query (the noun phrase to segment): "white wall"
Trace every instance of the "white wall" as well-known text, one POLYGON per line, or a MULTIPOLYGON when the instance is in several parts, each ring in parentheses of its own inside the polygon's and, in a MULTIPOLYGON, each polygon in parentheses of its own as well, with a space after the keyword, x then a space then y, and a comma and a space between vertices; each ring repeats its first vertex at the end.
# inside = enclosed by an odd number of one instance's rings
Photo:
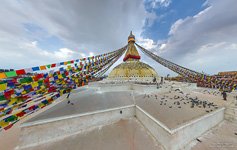
POLYGON ((211 113, 207 114, 206 115, 186 123, 178 128, 172 130, 167 127, 163 124, 151 116, 143 110, 140 107, 136 106, 136 116, 142 123, 151 133, 157 140, 159 142, 168 150, 175 150, 184 148, 187 144, 207 131, 213 127, 219 124, 224 118, 224 108, 219 109, 211 113))
POLYGON ((34 146, 45 143, 46 142, 53 141, 72 135, 94 127, 99 127, 97 126, 109 124, 117 121, 123 118, 129 118, 134 117, 135 112, 135 108, 134 105, 130 105, 132 106, 128 106, 110 109, 88 113, 68 116, 36 122, 24 124, 22 126, 21 136, 18 149, 34 146), (120 111, 122 111, 122 114, 120 114, 120 111))
POLYGON ((26 123, 22 125, 22 129, 19 148, 24 148, 28 147, 33 146, 47 142, 56 140, 75 134, 103 125, 109 124, 117 121, 123 118, 128 118, 136 116, 139 121, 144 125, 157 140, 159 142, 168 150, 174 150, 183 148, 190 142, 221 122, 224 118, 224 108, 221 108, 213 112, 201 117, 190 121, 174 129, 170 129, 164 124, 157 120, 138 106, 131 105, 122 107, 87 113, 74 115, 51 119, 38 121, 39 122, 26 123), (122 114, 120 114, 120 110, 122 110, 122 114))

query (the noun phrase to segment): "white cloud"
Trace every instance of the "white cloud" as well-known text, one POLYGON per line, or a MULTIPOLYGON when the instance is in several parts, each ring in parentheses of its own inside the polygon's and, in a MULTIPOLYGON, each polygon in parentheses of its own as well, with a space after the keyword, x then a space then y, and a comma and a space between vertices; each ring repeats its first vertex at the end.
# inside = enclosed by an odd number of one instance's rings
MULTIPOLYGON (((169 36, 170 35, 176 34, 175 33, 185 20, 181 19, 177 20, 171 27, 169 32, 169 36)), ((186 19, 188 19, 187 17, 186 19)))
POLYGON ((213 74, 219 71, 230 70, 236 70, 237 63, 236 59, 237 53, 237 49, 236 45, 237 41, 236 34, 237 36, 237 12, 236 14, 237 5, 236 0, 209 0, 205 5, 209 7, 195 15, 195 16, 177 20, 172 26, 169 33, 169 38, 164 42, 165 46, 164 47, 160 46, 155 49, 161 48, 164 50, 160 53, 163 57, 173 61, 184 66, 190 67, 192 69, 199 71, 203 70, 208 73, 213 74))
POLYGON ((162 46, 159 47, 160 50, 164 50, 166 48, 166 44, 164 43, 160 45, 162 46))
POLYGON ((149 0, 147 1, 151 3, 150 4, 153 9, 159 7, 159 6, 163 7, 167 7, 171 4, 171 0, 149 0))
POLYGON ((68 0, 66 1, 50 0, 33 1, 27 0, 25 1, 2 1, 0 7, 0 54, 0 63, 2 68, 21 68, 63 61, 67 59, 74 59, 91 55, 95 55, 111 51, 122 47, 127 44, 127 37, 131 29, 134 31, 135 35, 139 36, 146 18, 153 15, 146 12, 143 4, 143 0, 119 0, 121 1, 113 0, 68 0), (65 45, 57 50, 42 48, 40 41, 44 38, 52 36, 59 38, 63 43, 65 45), (24 28, 24 24, 32 24, 43 29, 38 32, 31 34, 30 32, 35 29, 24 28))
POLYGON ((89 56, 94 56, 94 54, 95 53, 91 52, 90 51, 89 56))
POLYGON ((83 53, 80 54, 82 57, 83 58, 87 56, 83 53))
POLYGON ((72 58, 74 57, 72 57, 75 53, 75 52, 67 48, 62 48, 60 49, 58 50, 60 51, 55 51, 54 53, 55 57, 56 57, 61 60, 73 59, 72 58))
POLYGON ((137 40, 137 44, 138 43, 143 47, 147 49, 152 49, 156 47, 157 47, 157 46, 152 39, 148 39, 138 38, 137 40))

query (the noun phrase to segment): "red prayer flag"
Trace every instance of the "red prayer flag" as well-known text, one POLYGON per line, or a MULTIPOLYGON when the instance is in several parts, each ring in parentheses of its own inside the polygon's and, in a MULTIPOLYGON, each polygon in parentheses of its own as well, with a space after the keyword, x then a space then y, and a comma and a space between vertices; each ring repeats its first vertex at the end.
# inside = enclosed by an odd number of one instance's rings
POLYGON ((7 130, 10 129, 13 125, 14 124, 11 124, 7 126, 3 129, 7 130))
POLYGON ((21 112, 16 114, 17 117, 21 117, 25 115, 25 112, 23 111, 21 112))
POLYGON ((56 67, 56 64, 51 64, 51 68, 56 67))
POLYGON ((16 74, 18 75, 22 75, 26 74, 25 70, 23 69, 19 69, 21 70, 16 70, 16 74))

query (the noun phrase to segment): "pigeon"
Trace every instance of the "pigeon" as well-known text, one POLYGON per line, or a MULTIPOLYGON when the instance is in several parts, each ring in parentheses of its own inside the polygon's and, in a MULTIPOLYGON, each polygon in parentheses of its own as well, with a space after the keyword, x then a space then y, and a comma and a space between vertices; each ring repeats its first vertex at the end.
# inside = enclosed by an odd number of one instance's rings
POLYGON ((196 139, 198 142, 202 142, 200 139, 196 138, 196 139))

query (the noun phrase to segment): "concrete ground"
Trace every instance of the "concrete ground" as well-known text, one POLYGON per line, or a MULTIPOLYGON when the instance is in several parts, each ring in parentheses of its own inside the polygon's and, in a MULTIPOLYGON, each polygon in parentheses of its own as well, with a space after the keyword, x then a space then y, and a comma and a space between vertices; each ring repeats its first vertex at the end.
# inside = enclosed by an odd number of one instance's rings
POLYGON ((78 114, 113 108, 135 104, 137 105, 161 122, 171 129, 178 127, 184 123, 213 111, 217 110, 219 108, 223 107, 227 102, 222 100, 220 94, 216 96, 204 94, 200 91, 194 90, 188 84, 168 82, 161 88, 157 90, 155 86, 151 87, 154 92, 147 94, 147 92, 136 91, 134 92, 130 90, 124 91, 117 89, 115 90, 111 87, 110 91, 104 91, 103 88, 104 84, 102 87, 96 87, 94 84, 92 89, 89 85, 86 90, 80 92, 74 91, 68 99, 75 105, 68 104, 67 101, 63 101, 52 108, 40 114, 33 118, 28 120, 27 122, 31 122, 64 116, 68 116, 74 114, 78 114), (213 103, 214 106, 206 106, 204 109, 203 105, 196 105, 192 108, 192 103, 190 98, 197 98, 201 101, 206 101, 209 103, 213 103))
POLYGON ((151 94, 147 95, 143 94, 144 95, 139 95, 135 97, 136 101, 136 104, 155 118, 160 121, 164 124, 169 128, 171 129, 176 128, 182 124, 204 115, 208 113, 216 110, 222 107, 226 102, 221 100, 220 98, 212 97, 210 96, 206 97, 201 94, 197 93, 189 92, 187 97, 187 93, 182 94, 173 90, 174 91, 159 93, 161 92, 155 92, 151 94), (200 105, 194 105, 194 107, 192 107, 192 102, 189 98, 195 98, 197 97, 199 101, 205 101, 213 103, 215 105, 209 107, 208 105, 204 108, 202 104, 200 105))
POLYGON ((237 148, 237 124, 226 121, 224 121, 216 127, 211 130, 205 134, 198 138, 201 142, 195 141, 195 143, 196 145, 192 147, 192 150, 236 150, 237 148))
MULTIPOLYGON (((213 94, 214 90, 201 88, 197 88, 194 86, 189 84, 173 82, 167 82, 159 89, 152 89, 152 92, 145 92, 150 90, 148 88, 144 91, 123 91, 123 89, 115 91, 111 88, 111 90, 103 91, 103 87, 96 88, 95 84, 92 88, 86 86, 73 91, 69 99, 73 104, 68 104, 68 99, 61 99, 60 102, 55 103, 29 116, 15 124, 12 129, 0 133, 0 143, 6 143, 4 144, 0 144, 0 150, 12 150, 17 144, 20 131, 19 125, 24 122, 31 122, 64 116, 69 116, 73 114, 77 114, 118 107, 136 104, 164 124, 169 128, 175 128, 184 123, 192 120, 229 104, 232 100, 223 101, 220 94, 213 94), (200 104, 192 106, 192 99, 197 98, 198 102, 205 101, 209 103, 213 103, 210 107, 208 106, 204 107, 200 104)), ((69 145, 69 150, 71 145, 82 146, 81 149, 85 148, 92 149, 94 144, 89 143, 88 147, 85 139, 90 140, 94 139, 96 136, 97 146, 102 148, 106 145, 102 140, 109 141, 113 140, 115 141, 125 142, 124 147, 118 149, 140 149, 139 147, 146 149, 159 149, 160 147, 156 147, 154 143, 150 143, 151 147, 147 148, 149 137, 147 133, 145 137, 141 135, 144 129, 140 125, 136 120, 131 121, 121 121, 112 125, 101 127, 101 132, 97 129, 89 132, 86 134, 75 135, 75 138, 70 137, 65 140, 65 145, 69 145), (139 141, 144 141, 145 144, 135 143, 139 141), (125 141, 131 139, 132 136, 133 141, 125 141), (124 125, 119 126, 122 122, 124 125), (133 130, 132 125, 136 128, 133 130), (109 134, 111 132, 113 136, 109 134), (127 133, 127 136, 123 135, 127 133), (77 138, 80 139, 78 142, 77 138)), ((41 149, 56 149, 64 146, 63 142, 58 142, 45 145, 42 145, 41 149)), ((111 149, 112 145, 108 145, 107 149, 111 149)), ((221 130, 227 126, 220 127, 221 130)), ((111 85, 107 85, 107 89, 111 85)), ((228 135, 232 135, 231 131, 228 135)), ((113 149, 117 149, 115 145, 113 149)), ((149 88, 155 88, 154 86, 149 88)), ((114 145, 118 144, 118 143, 114 143, 114 145)), ((228 136, 226 136, 227 140, 228 136)))
POLYGON ((52 108, 47 110, 43 113, 40 114, 33 118, 28 120, 27 122, 33 122, 35 121, 48 119, 57 117, 66 116, 74 114, 78 114, 100 110, 124 106, 131 105, 133 104, 133 100, 131 94, 131 92, 125 92, 127 91, 121 92, 105 92, 101 93, 100 91, 96 91, 92 89, 88 89, 86 90, 81 92, 77 92, 75 91, 70 95, 69 100, 74 104, 68 104, 68 100, 67 99, 64 101, 58 104, 52 108))
POLYGON ((134 118, 132 119, 121 120, 117 122, 112 124, 94 128, 90 130, 84 131, 80 133, 63 139, 55 142, 51 142, 40 145, 36 147, 32 147, 24 149, 25 150, 66 150, 104 150, 146 150, 144 149, 151 150, 158 150, 163 149, 161 145, 153 138, 141 124, 139 121, 134 118))

